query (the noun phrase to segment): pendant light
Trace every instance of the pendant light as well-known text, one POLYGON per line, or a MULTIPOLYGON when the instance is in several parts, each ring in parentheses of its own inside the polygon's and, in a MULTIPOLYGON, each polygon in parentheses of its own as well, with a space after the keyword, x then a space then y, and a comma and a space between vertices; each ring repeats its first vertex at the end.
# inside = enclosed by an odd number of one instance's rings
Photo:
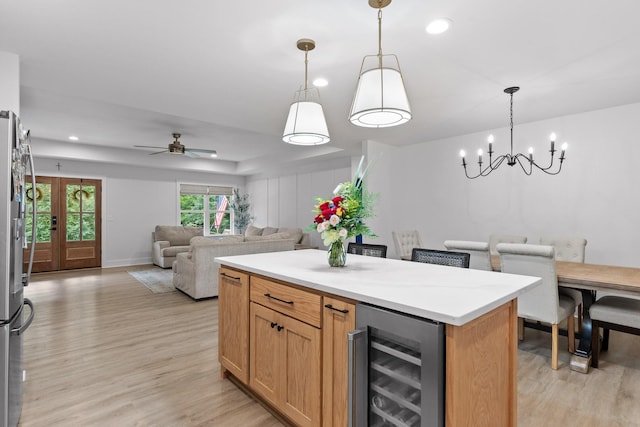
POLYGON ((349 119, 352 123, 358 126, 375 128, 390 127, 403 124, 410 120, 412 116, 398 60, 396 55, 382 55, 382 9, 390 4, 391 0, 368 0, 370 6, 378 9, 378 55, 366 55, 362 62, 356 90, 351 109, 349 119))
POLYGON ((301 39, 297 41, 297 48, 305 52, 305 72, 304 89, 296 90, 289 112, 283 135, 283 141, 291 144, 307 146, 318 145, 328 143, 330 139, 328 130, 321 103, 320 102, 319 92, 317 88, 308 88, 308 51, 315 49, 315 42, 310 39, 301 39))

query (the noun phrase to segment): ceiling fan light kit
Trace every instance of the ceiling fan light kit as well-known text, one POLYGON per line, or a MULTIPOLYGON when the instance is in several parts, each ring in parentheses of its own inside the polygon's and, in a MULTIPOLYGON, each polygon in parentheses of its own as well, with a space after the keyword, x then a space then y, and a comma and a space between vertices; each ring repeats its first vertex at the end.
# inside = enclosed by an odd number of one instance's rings
POLYGON ((308 146, 325 144, 329 142, 330 138, 322 106, 320 102, 319 90, 316 87, 308 88, 308 51, 315 49, 315 42, 310 39, 301 39, 297 41, 297 49, 304 51, 305 57, 305 70, 304 87, 297 91, 294 96, 294 99, 290 107, 283 135, 283 141, 290 144, 308 146))

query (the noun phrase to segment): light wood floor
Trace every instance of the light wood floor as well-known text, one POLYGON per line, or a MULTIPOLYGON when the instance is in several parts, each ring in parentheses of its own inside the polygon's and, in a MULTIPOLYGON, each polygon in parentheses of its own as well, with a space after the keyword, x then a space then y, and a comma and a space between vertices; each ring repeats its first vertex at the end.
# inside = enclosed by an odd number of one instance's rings
MULTIPOLYGON (((36 305, 36 319, 25 335, 25 367, 27 372, 21 427, 86 426, 175 426, 265 427, 282 425, 262 407, 228 381, 220 379, 217 357, 217 299, 195 302, 180 292, 154 294, 130 276, 123 267, 36 275, 25 293, 36 305)), ((518 354, 518 423, 519 427, 540 426, 640 426, 640 337, 611 332, 610 351, 603 354, 599 370, 591 369, 587 376, 568 369, 569 355, 561 351, 559 371, 550 369, 550 335, 528 329, 518 354)), ((566 338, 561 338, 561 348, 566 348, 566 338)))

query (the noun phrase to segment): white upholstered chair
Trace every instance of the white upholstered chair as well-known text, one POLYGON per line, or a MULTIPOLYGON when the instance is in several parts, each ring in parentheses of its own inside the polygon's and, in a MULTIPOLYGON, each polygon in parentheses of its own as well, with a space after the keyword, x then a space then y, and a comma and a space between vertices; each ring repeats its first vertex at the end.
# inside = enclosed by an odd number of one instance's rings
POLYGON ((421 248, 422 244, 418 230, 401 230, 399 231, 392 231, 392 235, 396 254, 400 259, 407 260, 411 260, 412 252, 413 248, 421 248))
POLYGON ((489 250, 489 244, 485 242, 467 241, 455 240, 447 240, 443 243, 447 250, 461 252, 469 253, 470 257, 469 268, 474 269, 485 270, 492 271, 491 260, 489 250))
POLYGON ((489 240, 490 255, 499 255, 496 249, 496 245, 500 243, 521 243, 523 244, 527 242, 527 237, 525 236, 511 235, 507 235, 491 234, 489 240))
POLYGON ((573 315, 575 308, 575 302, 571 297, 559 293, 553 247, 546 245, 532 245, 512 243, 500 243, 495 247, 500 254, 501 272, 533 276, 542 278, 542 284, 519 296, 517 303, 518 307, 519 339, 523 338, 523 318, 551 324, 552 336, 552 369, 556 370, 558 366, 558 324, 567 318, 568 334, 568 346, 571 353, 575 350, 574 321, 573 315))
MULTIPOLYGON (((585 257, 585 249, 587 242, 585 238, 567 237, 544 236, 540 238, 540 244, 553 246, 555 251, 555 259, 558 261, 566 261, 584 263, 585 257)), ((560 286, 560 292, 573 298, 577 306, 578 322, 578 331, 582 331, 582 294, 580 290, 560 286)))

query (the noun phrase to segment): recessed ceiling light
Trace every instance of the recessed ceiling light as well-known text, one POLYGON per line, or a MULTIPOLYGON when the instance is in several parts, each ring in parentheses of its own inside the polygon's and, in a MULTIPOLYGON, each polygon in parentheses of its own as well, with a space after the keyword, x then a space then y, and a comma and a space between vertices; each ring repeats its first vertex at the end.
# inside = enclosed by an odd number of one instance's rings
POLYGON ((79 137, 72 135, 73 136, 69 136, 68 139, 72 141, 78 141, 79 139, 79 137))
POLYGON ((323 78, 317 78, 311 83, 316 87, 324 87, 328 85, 328 83, 327 79, 323 78))
POLYGON ((443 33, 447 31, 450 27, 452 23, 451 19, 445 18, 439 18, 432 21, 428 24, 426 28, 426 33, 435 35, 443 33))

